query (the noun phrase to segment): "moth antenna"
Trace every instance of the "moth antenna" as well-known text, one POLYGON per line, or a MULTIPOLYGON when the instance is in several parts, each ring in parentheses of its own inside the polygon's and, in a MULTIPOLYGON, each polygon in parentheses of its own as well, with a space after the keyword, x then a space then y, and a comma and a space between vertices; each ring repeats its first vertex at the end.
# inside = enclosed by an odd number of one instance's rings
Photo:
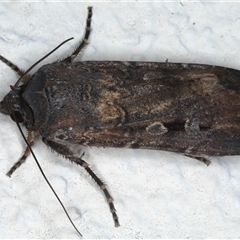
POLYGON ((22 75, 21 76, 15 84, 15 85, 13 86, 18 87, 19 84, 23 77, 29 72, 38 64, 50 55, 60 47, 67 42, 75 38, 72 37, 64 41, 51 51, 43 57, 40 59, 35 63, 22 75))
POLYGON ((19 130, 31 153, 41 173, 43 177, 54 194, 58 201, 62 207, 65 213, 71 224, 80 236, 82 236, 82 235, 73 222, 67 211, 62 202, 53 188, 43 171, 34 153, 23 132, 18 122, 16 121, 15 121, 17 124, 19 130))
POLYGON ((91 32, 91 28, 92 12, 92 8, 90 5, 88 8, 88 14, 86 22, 85 34, 84 37, 80 43, 77 47, 75 51, 68 57, 62 60, 61 62, 73 62, 73 61, 82 49, 84 49, 88 44, 88 40, 91 32))

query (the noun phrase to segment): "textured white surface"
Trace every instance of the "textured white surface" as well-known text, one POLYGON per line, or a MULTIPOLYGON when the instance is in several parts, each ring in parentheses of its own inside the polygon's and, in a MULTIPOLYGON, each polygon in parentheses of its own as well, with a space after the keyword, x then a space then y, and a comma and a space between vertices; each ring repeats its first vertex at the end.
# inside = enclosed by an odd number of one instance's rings
MULTIPOLYGON (((88 149, 85 159, 102 179, 107 183, 114 198, 121 224, 121 228, 114 228, 108 207, 98 187, 84 171, 51 151, 41 141, 37 141, 34 150, 47 176, 67 208, 75 223, 83 234, 83 238, 240 238, 240 157, 213 158, 209 167, 192 159, 168 152, 124 149, 88 149)), ((20 3, 0 3, 0 53, 24 69, 28 67, 65 39, 74 36, 75 40, 67 44, 44 62, 51 62, 68 54, 84 31, 88 5, 93 5, 93 16, 91 42, 79 59, 86 60, 128 60, 185 62, 213 64, 239 69, 240 49, 240 3, 209 3, 200 1, 195 3, 176 2, 166 3, 20 3)), ((8 117, 0 115, 0 159, 1 163, 0 174, 0 238, 78 238, 54 196, 44 181, 32 157, 8 179, 5 174, 24 151, 25 146, 16 126, 8 117)), ((16 75, 1 62, 0 67, 0 100, 9 90, 9 85, 15 83, 16 75)))

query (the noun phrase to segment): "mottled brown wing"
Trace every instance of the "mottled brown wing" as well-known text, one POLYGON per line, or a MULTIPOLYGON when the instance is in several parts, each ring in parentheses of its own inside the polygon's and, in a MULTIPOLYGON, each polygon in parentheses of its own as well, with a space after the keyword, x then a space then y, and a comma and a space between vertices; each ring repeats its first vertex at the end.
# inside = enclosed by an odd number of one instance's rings
MULTIPOLYGON (((158 149, 193 154, 220 155, 235 155, 240 154, 240 129, 239 125, 240 119, 240 72, 232 69, 205 65, 191 64, 124 62, 81 62, 72 64, 60 63, 44 66, 33 77, 32 81, 44 80, 46 84, 41 93, 48 98, 48 107, 42 114, 47 116, 40 130, 41 135, 54 141, 64 143, 77 143, 89 146, 124 147, 158 149)), ((26 88, 25 97, 29 93, 26 88)))

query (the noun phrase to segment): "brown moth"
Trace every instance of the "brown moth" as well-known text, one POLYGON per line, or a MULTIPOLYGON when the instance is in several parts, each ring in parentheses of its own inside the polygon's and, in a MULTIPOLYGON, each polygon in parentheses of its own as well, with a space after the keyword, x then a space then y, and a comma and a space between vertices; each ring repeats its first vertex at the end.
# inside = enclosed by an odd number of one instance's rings
MULTIPOLYGON (((197 64, 142 62, 95 61, 73 62, 76 56, 86 46, 91 28, 92 7, 89 7, 85 36, 72 55, 58 62, 45 65, 32 75, 27 75, 15 65, 0 55, 0 60, 7 64, 23 79, 21 85, 17 82, 0 103, 0 112, 9 115, 16 123, 22 123, 28 130, 27 140, 32 147, 36 136, 40 136, 45 144, 71 161, 85 168, 103 191, 107 200, 116 226, 120 226, 112 198, 103 182, 97 177, 86 162, 80 157, 76 157, 71 149, 71 144, 77 144, 85 146, 128 148, 155 149, 170 151, 184 154, 195 158, 209 164, 208 156, 240 155, 240 149, 240 71, 228 68, 197 64)), ((19 161, 7 173, 8 177, 23 163, 30 154, 30 150, 28 146, 19 161)))

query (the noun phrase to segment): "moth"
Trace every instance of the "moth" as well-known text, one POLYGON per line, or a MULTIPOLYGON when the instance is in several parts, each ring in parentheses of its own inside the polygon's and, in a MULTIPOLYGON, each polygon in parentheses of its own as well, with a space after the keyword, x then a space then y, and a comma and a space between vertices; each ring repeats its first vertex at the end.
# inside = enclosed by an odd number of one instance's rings
POLYGON ((35 137, 40 137, 45 144, 55 151, 74 163, 83 167, 96 182, 103 192, 108 203, 116 227, 120 225, 113 202, 112 198, 104 183, 99 179, 82 157, 76 156, 71 147, 72 143, 87 146, 126 148, 157 149, 181 153, 209 164, 208 156, 240 155, 240 71, 228 68, 199 64, 143 62, 96 61, 74 62, 74 60, 81 50, 87 45, 91 29, 92 7, 89 6, 85 35, 76 50, 68 57, 60 61, 44 65, 34 75, 29 75, 1 55, 0 60, 13 69, 20 78, 0 103, 0 112, 8 115, 17 123, 23 124, 28 130, 27 140, 28 144, 23 155, 8 172, 9 177, 24 162, 30 154, 35 137))

